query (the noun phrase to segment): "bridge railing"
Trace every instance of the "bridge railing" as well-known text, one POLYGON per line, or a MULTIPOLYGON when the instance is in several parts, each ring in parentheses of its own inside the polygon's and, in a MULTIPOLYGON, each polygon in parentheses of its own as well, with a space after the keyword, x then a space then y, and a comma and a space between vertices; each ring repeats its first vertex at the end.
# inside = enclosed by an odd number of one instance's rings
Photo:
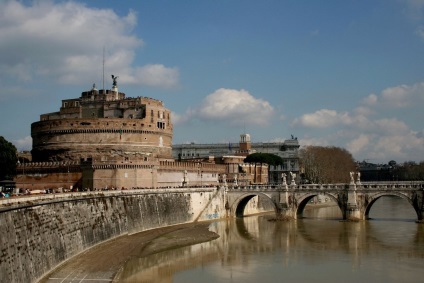
POLYGON ((343 183, 331 184, 310 184, 288 185, 277 184, 261 185, 252 185, 228 186, 228 190, 239 191, 246 191, 281 190, 327 190, 325 191, 334 190, 342 190, 351 189, 353 185, 353 188, 359 190, 415 190, 424 189, 424 181, 408 181, 404 182, 368 182, 353 184, 343 183))
POLYGON ((357 184, 357 188, 368 189, 390 190, 397 189, 424 189, 424 182, 420 181, 411 181, 407 182, 377 182, 379 183, 371 182, 366 182, 359 184, 357 184))
POLYGON ((237 186, 228 186, 228 190, 240 191, 265 190, 283 190, 287 189, 292 190, 342 190, 347 188, 350 186, 347 184, 313 184, 291 185, 280 185, 282 184, 277 185, 273 184, 275 185, 251 185, 247 186, 243 185, 237 186))

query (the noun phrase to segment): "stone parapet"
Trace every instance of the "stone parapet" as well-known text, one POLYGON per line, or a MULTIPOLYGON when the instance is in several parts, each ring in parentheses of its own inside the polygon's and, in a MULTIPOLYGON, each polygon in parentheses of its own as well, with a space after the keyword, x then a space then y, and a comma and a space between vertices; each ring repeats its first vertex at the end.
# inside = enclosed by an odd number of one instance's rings
POLYGON ((58 194, 0 200, 0 228, 3 234, 0 241, 2 252, 0 263, 1 282, 36 282, 44 275, 68 259, 100 243, 120 236, 168 226, 206 220, 216 219, 225 217, 225 210, 222 206, 223 201, 221 192, 215 188, 192 188, 186 189, 116 191, 58 194))

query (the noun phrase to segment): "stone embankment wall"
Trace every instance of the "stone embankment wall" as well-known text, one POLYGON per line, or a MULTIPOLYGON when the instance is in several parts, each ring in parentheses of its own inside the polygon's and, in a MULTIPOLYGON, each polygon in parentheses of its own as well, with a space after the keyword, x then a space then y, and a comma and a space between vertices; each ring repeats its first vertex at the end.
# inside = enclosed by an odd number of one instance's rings
POLYGON ((224 193, 222 189, 212 188, 191 188, 189 189, 171 189, 116 191, 56 194, 22 198, 6 199, 0 201, 0 227, 2 234, 0 238, 0 266, 1 282, 34 282, 64 261, 99 243, 119 236, 172 225, 204 220, 216 219, 225 217, 224 193))

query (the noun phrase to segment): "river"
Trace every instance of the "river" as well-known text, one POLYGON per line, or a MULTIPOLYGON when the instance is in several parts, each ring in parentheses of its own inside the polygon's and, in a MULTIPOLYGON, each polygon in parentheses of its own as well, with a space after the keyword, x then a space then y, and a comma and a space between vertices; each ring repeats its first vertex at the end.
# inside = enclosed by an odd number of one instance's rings
POLYGON ((406 200, 396 197, 382 197, 375 202, 370 212, 371 220, 356 222, 341 222, 342 216, 338 206, 308 205, 300 219, 288 222, 272 221, 275 215, 269 214, 219 221, 203 224, 198 227, 175 228, 171 227, 159 230, 153 230, 119 238, 93 248, 70 260, 44 278, 41 282, 113 282, 143 282, 180 283, 199 282, 203 283, 224 282, 318 282, 423 282, 424 274, 424 224, 415 223, 417 216, 411 205, 406 200), (185 246, 190 242, 207 240, 216 235, 209 231, 219 234, 219 238, 199 244, 185 246))
POLYGON ((215 222, 210 225, 209 229, 221 235, 218 239, 204 243, 172 250, 141 258, 133 258, 126 263, 121 272, 120 282, 172 282, 176 283, 199 282, 203 283, 222 282, 361 282, 422 282, 424 275, 424 225, 415 223, 416 215, 412 207, 405 200, 395 197, 382 197, 375 203, 370 212, 371 220, 354 223, 350 222, 341 222, 341 213, 337 206, 314 208, 309 207, 304 213, 302 219, 290 222, 280 222, 270 221, 273 215, 265 215, 215 222))

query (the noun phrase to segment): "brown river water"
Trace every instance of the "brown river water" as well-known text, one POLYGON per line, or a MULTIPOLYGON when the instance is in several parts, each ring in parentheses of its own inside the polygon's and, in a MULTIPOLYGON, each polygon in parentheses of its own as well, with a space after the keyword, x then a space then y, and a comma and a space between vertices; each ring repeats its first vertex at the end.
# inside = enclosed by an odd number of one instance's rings
MULTIPOLYGON (((147 282, 176 283, 199 282, 203 283, 222 282, 360 282, 424 282, 424 224, 414 223, 417 218, 414 210, 407 201, 396 197, 383 197, 376 201, 370 212, 371 220, 358 222, 342 222, 340 209, 336 206, 313 208, 309 207, 297 221, 285 222, 270 221, 274 215, 261 215, 209 223, 209 230, 219 234, 219 238, 199 244, 168 249, 145 256, 140 252, 134 252, 124 261, 107 272, 92 274, 78 275, 79 265, 67 268, 68 275, 51 274, 47 282, 147 282)), ((77 262, 82 263, 84 258, 76 258, 77 262)), ((189 238, 191 231, 182 235, 189 238)), ((98 252, 105 252, 105 247, 98 252)), ((83 265, 89 265, 89 261, 83 265)))

